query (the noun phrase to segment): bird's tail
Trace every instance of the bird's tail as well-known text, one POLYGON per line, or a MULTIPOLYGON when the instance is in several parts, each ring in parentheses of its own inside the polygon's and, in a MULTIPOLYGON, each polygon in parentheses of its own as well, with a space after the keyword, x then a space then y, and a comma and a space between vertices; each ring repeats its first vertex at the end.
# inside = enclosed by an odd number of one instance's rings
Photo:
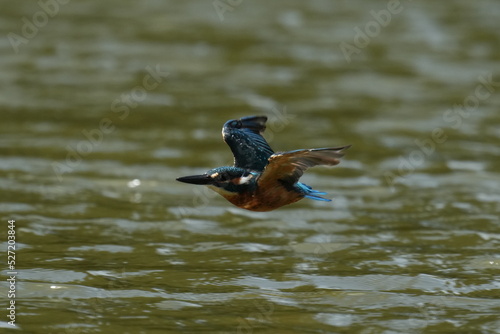
POLYGON ((331 199, 324 198, 318 195, 325 195, 328 193, 319 191, 313 189, 309 186, 303 183, 297 181, 297 185, 303 192, 305 194, 304 197, 315 200, 322 201, 326 201, 330 203, 331 199))

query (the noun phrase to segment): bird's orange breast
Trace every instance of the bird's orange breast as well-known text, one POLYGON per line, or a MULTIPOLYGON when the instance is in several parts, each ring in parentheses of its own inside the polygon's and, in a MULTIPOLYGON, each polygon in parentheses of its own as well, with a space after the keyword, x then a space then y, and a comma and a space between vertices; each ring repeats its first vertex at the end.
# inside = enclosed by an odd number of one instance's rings
POLYGON ((229 196, 223 196, 231 203, 241 208, 253 211, 270 211, 289 204, 296 202, 304 197, 304 196, 296 192, 287 190, 283 187, 278 187, 262 188, 258 187, 255 192, 248 193, 236 194, 229 196))

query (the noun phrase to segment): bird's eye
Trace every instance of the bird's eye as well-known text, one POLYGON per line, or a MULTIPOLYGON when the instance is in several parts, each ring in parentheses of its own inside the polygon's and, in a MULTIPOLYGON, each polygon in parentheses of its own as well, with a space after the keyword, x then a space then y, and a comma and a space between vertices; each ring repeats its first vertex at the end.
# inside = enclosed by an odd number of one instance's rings
POLYGON ((231 127, 236 128, 241 128, 242 124, 241 125, 241 121, 237 120, 233 120, 230 124, 231 127))
POLYGON ((218 181, 223 182, 227 181, 228 180, 227 175, 223 174, 220 174, 218 178, 218 181))

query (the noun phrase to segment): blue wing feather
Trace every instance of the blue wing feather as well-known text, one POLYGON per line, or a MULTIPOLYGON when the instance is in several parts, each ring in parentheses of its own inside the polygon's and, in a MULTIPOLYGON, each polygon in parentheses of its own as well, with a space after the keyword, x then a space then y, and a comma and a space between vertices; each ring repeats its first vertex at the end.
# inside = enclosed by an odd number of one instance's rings
POLYGON ((233 154, 235 167, 258 171, 262 171, 268 163, 268 159, 274 152, 270 147, 262 135, 266 127, 265 124, 267 120, 267 116, 251 116, 235 120, 230 120, 225 123, 222 131, 224 140, 229 146, 233 154))

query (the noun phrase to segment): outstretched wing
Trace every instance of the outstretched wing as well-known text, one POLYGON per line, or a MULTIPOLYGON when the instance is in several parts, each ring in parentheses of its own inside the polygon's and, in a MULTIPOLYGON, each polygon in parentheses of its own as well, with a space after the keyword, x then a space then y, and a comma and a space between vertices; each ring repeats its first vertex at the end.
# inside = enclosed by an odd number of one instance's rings
POLYGON ((250 116, 239 119, 227 121, 224 125, 222 131, 223 138, 230 148, 234 157, 234 165, 238 167, 258 171, 264 170, 269 158, 274 152, 270 147, 266 140, 261 135, 266 128, 265 124, 267 120, 267 116, 250 116))
POLYGON ((268 184, 274 182, 271 180, 278 180, 284 186, 290 189, 294 188, 299 179, 308 168, 318 165, 336 165, 340 162, 340 158, 344 156, 344 150, 348 149, 351 145, 341 147, 331 148, 305 149, 273 154, 269 159, 269 162, 259 179, 259 184, 268 184))

